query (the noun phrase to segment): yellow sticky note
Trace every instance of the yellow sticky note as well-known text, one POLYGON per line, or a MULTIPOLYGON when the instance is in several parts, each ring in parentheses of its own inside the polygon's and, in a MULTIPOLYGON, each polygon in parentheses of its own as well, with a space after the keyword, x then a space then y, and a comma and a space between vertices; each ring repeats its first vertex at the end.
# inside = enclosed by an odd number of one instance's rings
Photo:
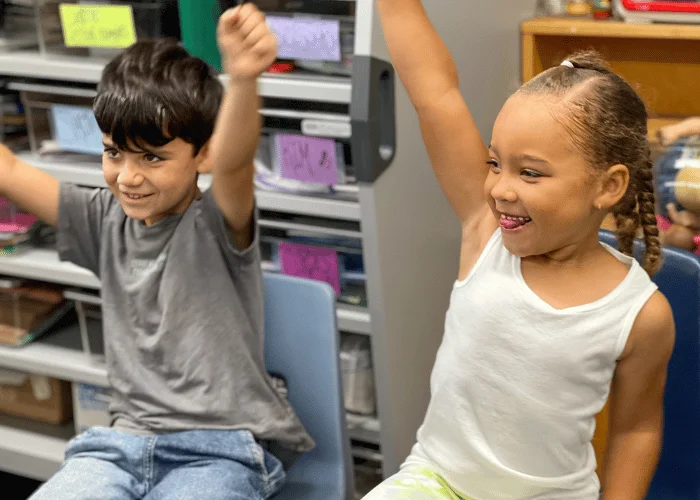
POLYGON ((136 35, 132 7, 128 5, 96 5, 60 4, 60 15, 65 45, 71 47, 125 48, 136 42, 136 35))

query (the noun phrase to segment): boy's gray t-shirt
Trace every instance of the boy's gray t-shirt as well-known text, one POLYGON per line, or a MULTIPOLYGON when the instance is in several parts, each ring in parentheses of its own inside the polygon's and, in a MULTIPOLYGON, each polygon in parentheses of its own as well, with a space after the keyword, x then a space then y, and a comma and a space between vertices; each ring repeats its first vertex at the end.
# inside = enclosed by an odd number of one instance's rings
POLYGON ((110 410, 114 427, 137 433, 157 433, 201 429, 247 429, 261 440, 269 441, 298 452, 311 450, 313 442, 286 401, 272 385, 264 366, 263 293, 258 238, 245 250, 239 250, 210 190, 194 201, 184 213, 168 217, 147 228, 144 222, 127 217, 117 199, 106 189, 89 189, 62 183, 60 190, 58 248, 60 258, 93 271, 101 280, 105 351, 112 394, 110 410))

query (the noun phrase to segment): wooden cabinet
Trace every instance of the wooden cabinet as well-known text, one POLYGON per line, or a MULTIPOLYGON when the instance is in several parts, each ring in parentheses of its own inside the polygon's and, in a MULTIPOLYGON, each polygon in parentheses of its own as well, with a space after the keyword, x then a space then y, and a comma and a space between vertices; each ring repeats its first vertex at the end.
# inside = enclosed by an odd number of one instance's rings
POLYGON ((528 81, 541 71, 559 64, 573 51, 594 48, 610 63, 614 71, 627 79, 643 98, 648 108, 650 116, 649 128, 651 140, 655 140, 655 132, 659 127, 689 116, 700 115, 700 25, 634 24, 612 21, 583 20, 564 18, 540 18, 524 22, 521 27, 522 41, 522 80, 528 81))

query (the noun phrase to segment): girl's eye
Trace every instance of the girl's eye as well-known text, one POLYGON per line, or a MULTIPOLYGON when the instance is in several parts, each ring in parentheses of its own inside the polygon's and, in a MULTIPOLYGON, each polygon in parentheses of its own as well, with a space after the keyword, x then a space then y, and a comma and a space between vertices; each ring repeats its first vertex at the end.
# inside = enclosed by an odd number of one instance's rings
POLYGON ((120 157, 120 154, 118 150, 108 149, 110 150, 105 150, 105 153, 109 159, 116 159, 120 157))
POLYGON ((147 154, 143 156, 147 163, 153 163, 161 161, 161 158, 153 154, 147 154))
POLYGON ((493 160, 490 160, 486 162, 491 168, 492 171, 500 170, 500 166, 497 161, 493 160))
POLYGON ((523 170, 521 174, 524 177, 530 179, 535 179, 541 177, 542 177, 542 175, 536 172, 529 170, 523 170))

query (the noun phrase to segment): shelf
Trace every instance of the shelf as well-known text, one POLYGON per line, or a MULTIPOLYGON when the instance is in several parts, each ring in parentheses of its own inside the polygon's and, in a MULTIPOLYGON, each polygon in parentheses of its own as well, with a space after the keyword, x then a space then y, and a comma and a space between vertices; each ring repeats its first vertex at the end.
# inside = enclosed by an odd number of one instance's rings
POLYGON ((106 367, 93 361, 81 350, 79 329, 78 325, 74 324, 22 347, 10 347, 0 345, 0 367, 31 373, 34 373, 73 382, 86 383, 106 387, 108 383, 106 367))
POLYGON ((59 260, 57 252, 52 249, 47 249, 27 247, 22 249, 15 254, 0 257, 0 275, 6 275, 67 285, 95 289, 100 287, 99 281, 92 272, 68 262, 63 262, 59 260))
POLYGON ((6 416, 0 416, 0 470, 36 480, 43 481, 47 480, 56 472, 62 464, 67 443, 74 433, 74 428, 72 423, 59 426, 6 416))
POLYGON ((34 166, 56 178, 60 182, 65 182, 82 185, 90 187, 106 187, 101 165, 95 162, 85 162, 79 163, 40 157, 29 152, 21 152, 16 155, 23 162, 34 166))
POLYGON ((346 413, 346 420, 350 439, 362 442, 380 445, 380 422, 376 417, 362 416, 350 413, 346 413))
MULTIPOLYGON (((265 210, 355 221, 360 220, 360 204, 356 201, 339 200, 327 197, 299 195, 258 189, 256 193, 256 200, 259 208, 265 210)), ((21 160, 38 168, 50 174, 62 182, 69 182, 91 187, 106 187, 101 168, 98 163, 72 163, 64 161, 47 159, 25 152, 17 155, 21 160)), ((201 175, 198 183, 201 190, 207 189, 211 184, 211 175, 201 175)))
POLYGON ((365 308, 351 306, 339 303, 337 307, 338 329, 343 331, 368 335, 372 334, 370 312, 365 308))
POLYGON ((80 57, 60 55, 53 55, 44 58, 37 50, 22 50, 0 54, 0 74, 8 76, 55 80, 96 84, 100 80, 103 69, 107 62, 106 59, 90 57, 80 57))
MULTIPOLYGON (((103 69, 108 60, 103 58, 54 55, 44 57, 36 51, 23 50, 0 54, 0 75, 9 76, 97 84, 100 80, 103 69)), ((351 103, 351 84, 349 78, 305 75, 276 75, 265 73, 259 80, 259 93, 264 97, 344 103, 351 103)), ((226 82, 226 77, 222 75, 222 81, 226 82)))
MULTIPOLYGON (((21 152, 16 155, 21 161, 34 166, 51 175, 61 182, 66 182, 83 185, 89 187, 107 187, 100 163, 88 161, 80 162, 40 157, 29 152, 21 152)), ((208 188, 211 184, 211 175, 200 175, 198 186, 203 190, 208 188)))
POLYGON ((521 25, 522 34, 539 35, 589 37, 618 38, 672 39, 679 40, 700 40, 700 25, 660 24, 644 24, 628 23, 617 21, 603 21, 588 19, 558 18, 539 18, 526 21, 521 25))
POLYGON ((355 221, 359 221, 361 217, 360 210, 360 204, 356 201, 348 201, 316 196, 309 196, 262 190, 258 189, 256 192, 256 201, 260 209, 280 212, 314 216, 318 217, 331 218, 355 221))

